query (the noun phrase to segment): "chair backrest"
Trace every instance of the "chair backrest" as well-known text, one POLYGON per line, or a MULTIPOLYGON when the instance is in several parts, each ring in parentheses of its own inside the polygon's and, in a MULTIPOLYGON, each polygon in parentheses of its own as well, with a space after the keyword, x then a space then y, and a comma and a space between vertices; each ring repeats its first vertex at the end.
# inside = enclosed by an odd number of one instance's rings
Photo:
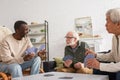
POLYGON ((4 27, 0 26, 0 38, 1 36, 0 41, 0 45, 2 41, 7 35, 8 35, 12 33, 12 31, 6 27, 4 27))
MULTIPOLYGON (((0 54, 1 52, 1 44, 3 39, 8 35, 12 33, 12 31, 6 27, 4 27, 0 26, 0 54)), ((1 57, 0 60, 1 62, 1 57)))

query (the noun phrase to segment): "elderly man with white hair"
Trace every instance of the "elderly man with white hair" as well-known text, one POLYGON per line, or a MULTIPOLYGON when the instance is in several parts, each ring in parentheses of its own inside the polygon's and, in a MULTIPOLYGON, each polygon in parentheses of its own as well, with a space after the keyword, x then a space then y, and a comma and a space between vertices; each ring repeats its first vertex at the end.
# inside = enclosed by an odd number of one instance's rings
POLYGON ((83 64, 85 56, 85 52, 86 52, 85 48, 89 48, 89 45, 88 47, 87 43, 79 41, 79 38, 78 33, 77 33, 74 31, 70 31, 66 34, 65 39, 66 37, 66 42, 65 53, 63 54, 65 54, 63 59, 64 61, 64 67, 66 68, 62 68, 61 71, 66 72, 72 72, 83 73, 87 73, 91 74, 92 72, 92 70, 88 68, 85 68, 83 64))
POLYGON ((112 40, 112 47, 111 52, 110 52, 106 54, 98 54, 88 49, 88 51, 86 51, 86 54, 93 54, 97 57, 93 59, 89 59, 87 62, 87 67, 95 69, 93 71, 94 74, 102 74, 109 75, 109 79, 112 80, 120 80, 120 8, 113 8, 115 9, 111 9, 107 11, 106 16, 106 29, 108 32, 109 33, 114 34, 112 40), (103 63, 98 61, 106 61, 110 63, 103 63))

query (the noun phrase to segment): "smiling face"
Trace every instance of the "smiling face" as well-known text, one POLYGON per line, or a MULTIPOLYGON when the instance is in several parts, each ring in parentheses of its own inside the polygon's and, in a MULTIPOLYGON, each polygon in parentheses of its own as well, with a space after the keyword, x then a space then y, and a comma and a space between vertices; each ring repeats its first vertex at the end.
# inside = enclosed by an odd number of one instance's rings
POLYGON ((118 23, 113 23, 111 19, 110 20, 110 16, 106 16, 106 30, 110 33, 117 35, 120 35, 120 24, 118 23))
POLYGON ((26 36, 28 34, 29 30, 29 29, 27 24, 21 24, 21 28, 20 26, 17 30, 17 32, 21 38, 26 36))

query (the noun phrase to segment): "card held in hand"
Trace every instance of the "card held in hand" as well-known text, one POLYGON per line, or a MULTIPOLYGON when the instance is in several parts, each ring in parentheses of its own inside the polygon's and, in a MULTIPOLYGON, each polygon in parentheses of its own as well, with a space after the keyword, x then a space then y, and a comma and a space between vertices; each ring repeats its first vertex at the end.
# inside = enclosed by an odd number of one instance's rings
POLYGON ((89 54, 85 57, 84 61, 84 65, 86 68, 86 64, 88 59, 91 59, 95 58, 94 54, 89 54))
POLYGON ((45 44, 42 44, 39 49, 40 51, 45 49, 45 44))
POLYGON ((35 53, 36 54, 38 49, 35 47, 31 47, 33 48, 28 48, 25 52, 26 54, 35 53))
POLYGON ((65 61, 69 59, 72 60, 74 58, 70 55, 66 55, 63 59, 63 61, 65 61))
POLYGON ((42 44, 39 48, 33 47, 29 48, 24 52, 27 54, 33 53, 37 53, 37 51, 40 51, 45 49, 45 44, 42 44))

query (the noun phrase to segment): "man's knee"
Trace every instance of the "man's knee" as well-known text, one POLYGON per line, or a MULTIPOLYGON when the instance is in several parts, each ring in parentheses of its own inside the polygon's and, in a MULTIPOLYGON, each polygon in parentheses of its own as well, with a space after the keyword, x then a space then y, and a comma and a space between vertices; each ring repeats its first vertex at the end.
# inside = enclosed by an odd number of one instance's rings
POLYGON ((36 57, 34 60, 34 62, 41 63, 41 58, 40 57, 36 57))
POLYGON ((8 65, 8 71, 12 72, 17 71, 22 71, 21 66, 18 64, 12 64, 8 65))
POLYGON ((20 65, 18 64, 9 64, 8 67, 8 73, 10 73, 11 74, 13 78, 18 77, 24 76, 22 74, 22 69, 20 65))

